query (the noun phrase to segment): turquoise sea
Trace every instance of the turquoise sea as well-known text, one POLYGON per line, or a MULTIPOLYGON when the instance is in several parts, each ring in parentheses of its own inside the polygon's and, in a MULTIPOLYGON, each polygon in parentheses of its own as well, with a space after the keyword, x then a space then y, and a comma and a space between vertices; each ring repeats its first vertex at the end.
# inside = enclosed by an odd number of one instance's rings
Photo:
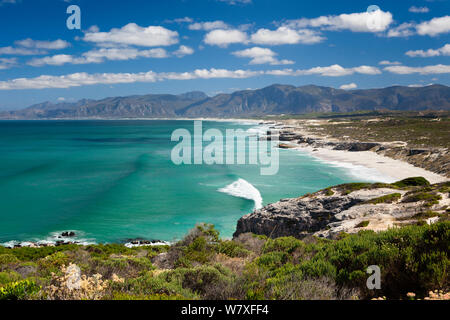
MULTIPOLYGON (((333 185, 353 181, 372 181, 371 177, 362 171, 357 171, 318 160, 298 150, 280 150, 280 167, 277 175, 271 176, 260 175, 260 168, 256 165, 174 165, 169 156, 176 143, 170 141, 171 132, 179 127, 193 131, 193 121, 124 120, 120 121, 0 121, 0 242, 52 240, 56 234, 66 230, 75 230, 78 240, 85 242, 122 242, 130 238, 158 239, 168 241, 179 239, 198 223, 205 222, 214 223, 224 237, 231 237, 239 218, 253 210, 259 203, 266 204, 288 197, 295 197, 333 185)), ((203 122, 203 129, 216 128, 224 131, 228 128, 242 128, 246 130, 254 128, 255 124, 223 122, 203 122)))

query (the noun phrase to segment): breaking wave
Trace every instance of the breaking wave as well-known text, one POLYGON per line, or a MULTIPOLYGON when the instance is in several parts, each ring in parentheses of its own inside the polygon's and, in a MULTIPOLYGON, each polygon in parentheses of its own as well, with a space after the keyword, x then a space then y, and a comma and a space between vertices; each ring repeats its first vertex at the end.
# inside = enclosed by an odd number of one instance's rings
POLYGON ((220 192, 228 194, 233 196, 250 200, 254 201, 254 209, 256 210, 262 208, 262 204, 263 200, 261 195, 258 189, 256 188, 250 183, 243 179, 239 178, 238 180, 225 187, 218 190, 220 192))

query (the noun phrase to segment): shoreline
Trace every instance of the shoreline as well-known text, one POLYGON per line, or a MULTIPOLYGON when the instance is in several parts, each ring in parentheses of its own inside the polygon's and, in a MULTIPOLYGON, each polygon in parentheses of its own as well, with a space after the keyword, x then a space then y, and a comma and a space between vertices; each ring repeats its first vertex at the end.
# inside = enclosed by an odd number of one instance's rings
MULTIPOLYGON (((378 181, 381 182, 392 183, 407 178, 421 176, 428 180, 431 184, 449 181, 448 177, 414 165, 402 159, 396 159, 370 150, 364 151, 359 151, 339 150, 333 149, 333 145, 341 143, 348 143, 348 141, 337 140, 311 134, 302 127, 299 127, 289 123, 263 121, 263 126, 269 126, 269 130, 277 130, 292 135, 301 136, 302 141, 295 142, 287 140, 280 140, 280 144, 286 145, 286 149, 297 150, 304 152, 313 157, 322 161, 344 167, 354 172, 354 168, 348 166, 358 166, 373 170, 380 176, 385 177, 385 181, 378 181)), ((365 143, 358 141, 353 141, 353 143, 365 143)), ((383 142, 377 142, 381 145, 383 142)))
MULTIPOLYGON (((443 182, 450 180, 444 176, 434 173, 430 171, 413 165, 405 161, 384 156, 372 151, 361 151, 353 152, 346 150, 335 150, 323 147, 311 145, 307 143, 295 143, 291 141, 280 141, 280 143, 290 145, 288 149, 303 152, 320 161, 325 162, 333 166, 344 168, 351 175, 355 177, 355 183, 359 177, 367 177, 367 172, 372 171, 374 176, 381 177, 376 182, 392 183, 406 178, 422 176, 432 184, 443 182), (358 171, 358 166, 363 169, 358 171)), ((296 127, 283 123, 252 119, 230 119, 208 118, 198 118, 194 119, 119 119, 122 120, 169 120, 192 121, 196 120, 222 122, 246 123, 252 125, 259 129, 272 130, 279 130, 285 132, 300 133, 307 138, 317 138, 317 136, 310 135, 302 128, 296 127)), ((1 246, 13 248, 17 245, 21 247, 36 247, 55 246, 67 244, 74 244, 81 245, 96 244, 96 242, 63 239, 66 241, 57 241, 61 239, 55 239, 52 241, 44 240, 38 241, 34 240, 26 241, 11 240, 0 244, 1 246)), ((150 244, 112 242, 128 246, 145 246, 150 244)), ((170 245, 170 242, 162 241, 157 241, 159 245, 170 245)), ((91 120, 118 120, 116 119, 88 119, 91 120)))
MULTIPOLYGON (((332 164, 335 162, 359 166, 374 170, 382 176, 385 176, 385 181, 376 181, 381 182, 391 183, 411 177, 416 177, 421 176, 428 180, 431 184, 448 181, 450 179, 422 168, 416 167, 404 161, 383 156, 371 151, 352 152, 340 150, 335 150, 324 148, 319 148, 308 146, 299 146, 292 149, 305 152, 318 159, 332 164)), ((347 168, 351 171, 352 171, 352 168, 347 168)))

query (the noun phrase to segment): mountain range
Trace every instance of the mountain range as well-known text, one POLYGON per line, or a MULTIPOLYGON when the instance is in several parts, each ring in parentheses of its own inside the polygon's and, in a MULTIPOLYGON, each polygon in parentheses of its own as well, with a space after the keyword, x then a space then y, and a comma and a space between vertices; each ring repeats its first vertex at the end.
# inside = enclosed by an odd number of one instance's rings
POLYGON ((137 95, 122 97, 112 97, 99 100, 83 99, 73 103, 64 102, 58 103, 44 102, 21 110, 1 112, 0 119, 72 119, 105 118, 111 119, 126 118, 169 118, 214 117, 227 118, 287 114, 302 114, 314 112, 348 112, 364 110, 376 110, 383 109, 408 111, 431 110, 450 110, 450 87, 442 85, 433 85, 422 87, 411 87, 395 86, 378 89, 344 90, 312 85, 296 87, 289 85, 275 84, 261 89, 237 91, 230 94, 219 94, 213 97, 208 97, 205 93, 196 91, 178 95, 162 94, 137 95))

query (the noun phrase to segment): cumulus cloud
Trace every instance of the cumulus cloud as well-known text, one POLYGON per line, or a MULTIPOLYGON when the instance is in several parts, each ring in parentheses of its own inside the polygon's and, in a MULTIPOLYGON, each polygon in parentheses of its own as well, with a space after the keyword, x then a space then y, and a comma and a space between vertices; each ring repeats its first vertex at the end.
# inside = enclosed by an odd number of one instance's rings
POLYGON ((355 89, 358 87, 356 83, 351 83, 349 84, 345 84, 340 86, 340 89, 346 90, 350 90, 355 89))
POLYGON ((321 28, 327 30, 333 30, 337 31, 344 30, 348 30, 354 32, 378 32, 385 31, 393 22, 393 17, 391 13, 380 10, 377 10, 373 12, 366 12, 346 14, 323 16, 311 19, 305 18, 295 20, 291 20, 286 23, 287 26, 294 28, 304 28, 308 27, 317 28, 321 28))
POLYGON ((405 54, 411 57, 427 57, 446 56, 450 56, 450 44, 447 44, 442 47, 437 49, 419 50, 411 50, 406 52, 405 54))
POLYGON ((56 50, 63 49, 69 47, 70 45, 68 42, 60 39, 58 39, 54 41, 45 41, 35 40, 28 38, 27 39, 16 41, 15 44, 22 47, 29 48, 41 49, 56 50))
POLYGON ((294 76, 311 75, 331 76, 333 77, 349 75, 356 73, 374 75, 381 72, 375 67, 362 66, 351 68, 345 68, 339 65, 333 65, 328 67, 317 67, 305 70, 294 70, 290 69, 265 71, 261 70, 257 71, 253 70, 233 70, 210 68, 212 69, 199 69, 189 72, 156 73, 152 71, 136 73, 103 73, 89 74, 84 72, 58 76, 44 75, 33 78, 20 78, 4 81, 0 81, 0 90, 40 89, 53 88, 66 88, 83 86, 87 85, 131 83, 142 82, 152 82, 170 80, 216 79, 223 78, 240 79, 266 75, 294 76))
POLYGON ((8 69, 12 67, 17 64, 17 59, 15 58, 0 58, 0 70, 8 69))
POLYGON ((228 29, 229 27, 226 23, 220 20, 216 20, 218 21, 203 22, 199 22, 191 24, 187 27, 191 30, 203 30, 208 31, 216 29, 228 29))
POLYGON ((217 29, 211 31, 207 33, 204 39, 204 42, 210 45, 216 45, 220 47, 226 47, 231 44, 236 43, 247 43, 248 41, 246 33, 239 30, 233 29, 217 29))
POLYGON ((414 23, 402 23, 400 25, 389 30, 387 34, 387 37, 406 37, 411 36, 415 34, 415 27, 416 27, 414 23))
POLYGON ((141 27, 134 23, 130 23, 120 28, 114 28, 107 32, 102 32, 90 30, 86 31, 83 40, 89 42, 93 42, 97 44, 107 44, 132 45, 149 47, 164 46, 172 45, 178 43, 178 32, 170 30, 160 26, 141 27))
POLYGON ((47 65, 58 66, 66 64, 78 64, 101 63, 107 60, 130 60, 144 57, 145 58, 165 58, 169 56, 164 49, 160 48, 145 50, 140 50, 133 48, 101 48, 99 49, 95 49, 84 53, 79 57, 64 54, 32 59, 26 64, 37 67, 47 65))
POLYGON ((287 69, 281 70, 272 70, 267 72, 268 74, 275 75, 293 76, 310 75, 318 75, 323 76, 336 77, 352 75, 356 73, 370 75, 374 75, 381 74, 381 72, 378 68, 370 66, 362 66, 350 68, 346 68, 336 64, 331 66, 321 67, 316 67, 308 69, 300 70, 287 69))
POLYGON ((436 36, 443 33, 449 33, 450 31, 450 16, 443 16, 445 17, 434 18, 429 21, 426 21, 417 25, 416 29, 418 34, 421 35, 436 36))
POLYGON ((382 60, 384 61, 380 61, 379 64, 380 65, 401 65, 401 62, 396 61, 382 60))
POLYGON ((194 50, 190 47, 183 45, 181 45, 177 50, 172 53, 178 57, 184 57, 182 56, 190 55, 194 53, 194 50))
POLYGON ((0 55, 39 55, 46 54, 48 50, 56 50, 65 49, 71 45, 66 41, 59 39, 52 41, 44 41, 29 39, 19 40, 14 42, 14 46, 0 47, 0 55))
POLYGON ((255 33, 251 37, 251 41, 256 44, 272 45, 291 44, 303 43, 304 44, 312 44, 322 42, 325 38, 321 36, 316 32, 312 30, 304 29, 295 30, 288 27, 282 26, 275 30, 263 29, 265 28, 260 29, 255 33))
POLYGON ((238 57, 251 58, 250 64, 260 64, 281 65, 294 64, 294 61, 288 60, 279 60, 276 58, 277 54, 268 48, 254 47, 247 49, 233 52, 232 54, 238 57))
POLYGON ((393 66, 385 67, 384 70, 391 72, 391 73, 403 75, 416 74, 428 75, 433 74, 445 74, 450 73, 450 65, 445 65, 439 64, 437 65, 433 65, 421 67, 398 66, 393 66))
POLYGON ((428 13, 430 11, 428 7, 420 7, 412 6, 409 8, 409 12, 416 13, 428 13))
POLYGON ((216 1, 223 2, 224 2, 231 5, 236 5, 241 4, 243 5, 252 3, 252 0, 218 0, 216 1))
POLYGON ((362 66, 351 68, 345 68, 336 64, 331 66, 325 67, 317 67, 309 69, 310 70, 300 71, 300 74, 315 74, 325 76, 331 76, 333 77, 351 75, 357 73, 363 74, 372 75, 380 74, 381 72, 378 68, 370 66, 362 66))
POLYGON ((20 48, 9 46, 5 47, 0 47, 0 55, 20 55, 24 56, 29 55, 40 55, 45 54, 48 52, 47 51, 32 49, 24 48, 20 48))
POLYGON ((198 69, 192 72, 176 73, 156 73, 152 71, 137 73, 105 73, 89 74, 84 72, 58 76, 43 75, 35 78, 21 78, 4 81, 0 81, 0 90, 36 89, 55 88, 66 88, 100 84, 117 84, 141 82, 152 82, 168 80, 181 80, 204 79, 227 78, 247 78, 263 74, 263 71, 213 69, 198 69))

